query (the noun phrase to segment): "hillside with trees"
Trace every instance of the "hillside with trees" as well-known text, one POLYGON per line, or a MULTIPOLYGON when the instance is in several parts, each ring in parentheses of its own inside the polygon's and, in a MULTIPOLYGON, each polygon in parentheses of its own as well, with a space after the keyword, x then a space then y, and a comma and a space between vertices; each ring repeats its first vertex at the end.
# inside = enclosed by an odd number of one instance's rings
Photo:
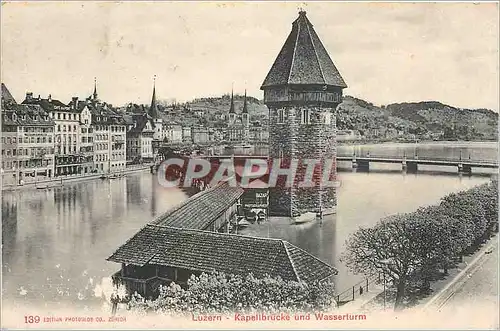
MULTIPOLYGON (((351 130, 358 131, 361 139, 385 141, 413 139, 428 140, 476 140, 480 141, 491 140, 497 140, 498 130, 498 113, 487 109, 466 109, 454 107, 435 101, 427 101, 408 103, 397 103, 379 106, 364 100, 350 96, 345 96, 343 102, 338 106, 337 121, 337 130, 351 130)), ((220 97, 214 97, 200 98, 181 104, 163 102, 160 110, 168 114, 167 119, 176 121, 185 125, 194 124, 203 124, 215 127, 223 127, 227 125, 226 116, 229 110, 231 97, 229 93, 220 97)), ((268 110, 263 101, 248 95, 247 100, 251 121, 258 121, 263 124, 267 124, 268 110)), ((236 94, 234 100, 236 113, 240 113, 243 107, 244 96, 236 94)))

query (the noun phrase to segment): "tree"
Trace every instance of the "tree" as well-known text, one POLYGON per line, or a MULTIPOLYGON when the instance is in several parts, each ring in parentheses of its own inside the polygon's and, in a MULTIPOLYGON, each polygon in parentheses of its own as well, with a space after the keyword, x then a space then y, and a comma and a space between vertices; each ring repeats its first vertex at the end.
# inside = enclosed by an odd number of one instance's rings
POLYGON ((446 274, 453 258, 484 240, 486 235, 498 224, 498 194, 497 181, 477 187, 465 192, 454 193, 445 197, 439 205, 419 209, 415 212, 390 216, 382 220, 373 227, 369 228, 361 228, 348 238, 346 245, 346 249, 341 259, 354 273, 365 273, 382 272, 390 277, 397 289, 395 309, 401 308, 406 288, 409 282, 414 280, 423 281, 423 289, 428 289, 433 275, 441 266, 446 274))
POLYGON ((420 267, 421 263, 418 246, 409 233, 415 221, 413 214, 397 214, 387 217, 371 228, 361 228, 352 235, 346 242, 346 249, 341 259, 350 269, 356 273, 370 273, 381 272, 388 276, 396 286, 397 291, 396 295, 395 310, 398 310, 402 308, 406 284, 412 272, 420 267))
POLYGON ((462 243, 462 250, 465 250, 470 247, 482 237, 486 231, 487 223, 484 209, 474 196, 474 190, 466 192, 453 193, 443 198, 441 204, 446 213, 455 220, 456 230, 453 235, 462 243))
POLYGON ((259 312, 275 313, 279 312, 312 311, 320 311, 330 309, 335 307, 333 284, 325 282, 310 284, 301 282, 285 281, 280 278, 265 277, 257 278, 250 274, 246 277, 221 273, 208 274, 204 273, 199 276, 192 276, 188 281, 186 290, 174 283, 160 289, 160 296, 154 300, 144 300, 137 295, 133 296, 128 305, 131 310, 142 312, 150 311, 161 314, 185 314, 198 313, 202 314, 219 313, 229 313, 238 312, 242 313, 259 312))

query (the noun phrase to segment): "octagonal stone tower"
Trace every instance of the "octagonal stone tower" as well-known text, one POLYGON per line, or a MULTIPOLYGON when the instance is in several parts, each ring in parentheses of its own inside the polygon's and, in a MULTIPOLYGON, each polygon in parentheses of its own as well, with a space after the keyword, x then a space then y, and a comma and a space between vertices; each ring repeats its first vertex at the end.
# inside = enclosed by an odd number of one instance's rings
MULTIPOLYGON (((342 101, 342 92, 347 86, 307 17, 305 11, 299 11, 299 17, 292 23, 292 29, 261 87, 264 92, 264 101, 269 110, 269 159, 283 158, 281 159, 296 160, 313 159, 321 160, 321 171, 325 171, 324 166, 330 167, 332 175, 330 179, 336 178, 336 108, 342 101)), ((297 216, 306 212, 317 212, 322 211, 324 215, 336 211, 336 191, 334 186, 325 187, 324 181, 315 180, 313 186, 304 188, 295 186, 269 189, 269 214, 276 216, 297 216)), ((298 172, 304 171, 306 165, 299 165, 298 172)))

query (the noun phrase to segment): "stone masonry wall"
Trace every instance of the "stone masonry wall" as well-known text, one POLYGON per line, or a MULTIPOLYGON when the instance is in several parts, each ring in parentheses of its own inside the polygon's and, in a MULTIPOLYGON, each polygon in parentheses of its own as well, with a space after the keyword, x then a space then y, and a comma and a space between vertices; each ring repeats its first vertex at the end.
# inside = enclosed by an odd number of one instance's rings
MULTIPOLYGON (((334 161, 330 163, 331 169, 331 181, 336 177, 336 119, 335 107, 323 108, 309 105, 305 106, 285 106, 285 116, 284 123, 277 123, 279 108, 270 106, 269 149, 270 158, 277 158, 281 156, 286 159, 295 159, 299 160, 310 159, 317 159, 322 160, 323 168, 328 159, 334 161), (304 107, 308 108, 311 114, 309 124, 301 124, 301 111, 304 107), (330 124, 324 124, 322 114, 326 112, 330 113, 331 119, 330 124)), ((319 181, 314 187, 304 188, 295 187, 291 188, 270 188, 269 203, 269 215, 297 216, 306 212, 317 212, 321 204, 323 210, 329 208, 334 208, 337 204, 335 187, 323 187, 319 181)), ((297 172, 305 171, 305 166, 299 167, 297 172)), ((322 180, 322 172, 318 169, 318 177, 322 180)))

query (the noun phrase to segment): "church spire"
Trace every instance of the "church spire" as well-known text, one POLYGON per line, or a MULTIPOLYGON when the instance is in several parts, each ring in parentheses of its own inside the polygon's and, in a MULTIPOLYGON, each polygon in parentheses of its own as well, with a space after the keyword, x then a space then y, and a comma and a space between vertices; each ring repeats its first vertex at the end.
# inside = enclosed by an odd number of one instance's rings
POLYGON ((95 76, 94 78, 94 86, 93 99, 95 102, 98 98, 97 87, 97 81, 95 76))
POLYGON ((153 118, 159 118, 157 108, 156 96, 155 89, 156 75, 154 75, 153 82, 153 91, 151 104, 150 109, 150 116, 153 118))
POLYGON ((231 100, 229 113, 235 113, 234 100, 233 87, 232 89, 231 96, 231 100))
POLYGON ((247 102, 247 92, 245 88, 244 103, 242 113, 248 113, 247 102))

